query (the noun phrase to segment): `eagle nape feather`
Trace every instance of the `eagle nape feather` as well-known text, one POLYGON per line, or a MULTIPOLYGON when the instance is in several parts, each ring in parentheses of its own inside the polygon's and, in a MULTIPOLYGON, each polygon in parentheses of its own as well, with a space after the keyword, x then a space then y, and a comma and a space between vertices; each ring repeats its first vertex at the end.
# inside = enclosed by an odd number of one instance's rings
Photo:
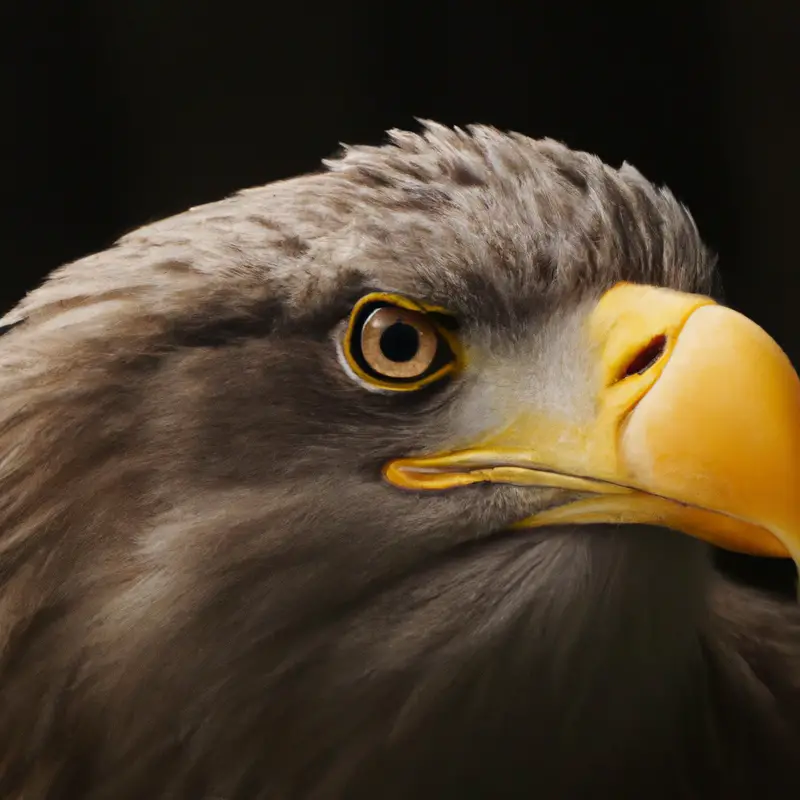
POLYGON ((61 267, 0 323, 0 797, 32 799, 394 800, 459 798, 720 798, 744 800, 791 796, 800 752, 800 610, 795 602, 739 585, 714 568, 713 548, 800 562, 800 380, 786 357, 766 332, 715 299, 716 268, 686 208, 627 164, 618 169, 559 143, 475 126, 462 131, 427 122, 420 133, 392 131, 385 146, 347 148, 320 172, 248 190, 131 232, 108 250, 61 267))

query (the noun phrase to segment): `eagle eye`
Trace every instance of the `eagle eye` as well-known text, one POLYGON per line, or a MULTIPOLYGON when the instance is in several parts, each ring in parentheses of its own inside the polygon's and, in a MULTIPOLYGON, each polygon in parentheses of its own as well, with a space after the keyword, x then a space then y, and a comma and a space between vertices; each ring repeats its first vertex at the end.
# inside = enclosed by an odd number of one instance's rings
POLYGON ((457 364, 456 345, 451 325, 445 325, 441 311, 425 308, 403 297, 375 292, 361 299, 351 313, 343 344, 343 353, 348 365, 358 378, 370 386, 390 391, 409 391, 419 389, 449 374, 457 364))

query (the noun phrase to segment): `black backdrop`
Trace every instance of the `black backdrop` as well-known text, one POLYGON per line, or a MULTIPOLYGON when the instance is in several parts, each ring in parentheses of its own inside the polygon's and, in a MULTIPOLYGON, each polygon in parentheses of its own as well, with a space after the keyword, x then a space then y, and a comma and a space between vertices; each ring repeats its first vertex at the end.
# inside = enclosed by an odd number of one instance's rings
MULTIPOLYGON (((3 192, 0 234, 0 308, 9 307, 56 265, 109 245, 118 235, 144 222, 252 185, 313 169, 342 142, 380 142, 385 128, 414 126, 414 116, 456 124, 484 122, 538 136, 548 135, 597 153, 612 164, 630 160, 653 180, 666 183, 690 206, 706 238, 719 254, 728 301, 767 328, 800 364, 800 340, 794 305, 800 133, 800 3, 783 0, 674 0, 670 2, 573 2, 440 0, 303 2, 180 0, 5 0, 0 16, 2 50, 0 128, 3 192)), ((723 565, 749 580, 787 589, 793 574, 790 564, 726 557, 723 565)))

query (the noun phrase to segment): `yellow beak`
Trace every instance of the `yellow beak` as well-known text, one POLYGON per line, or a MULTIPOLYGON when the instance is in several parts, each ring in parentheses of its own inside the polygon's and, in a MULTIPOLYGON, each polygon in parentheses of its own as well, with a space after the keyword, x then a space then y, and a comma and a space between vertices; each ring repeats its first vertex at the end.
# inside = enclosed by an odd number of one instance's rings
POLYGON ((390 483, 406 489, 439 491, 481 482, 558 487, 582 493, 582 498, 519 522, 516 527, 528 528, 563 524, 644 523, 675 529, 731 550, 765 556, 792 557, 800 567, 800 382, 786 355, 764 331, 747 318, 704 297, 639 285, 619 284, 604 295, 587 317, 586 345, 594 355, 594 413, 582 421, 522 408, 503 430, 464 450, 427 457, 392 460, 383 473, 390 483))

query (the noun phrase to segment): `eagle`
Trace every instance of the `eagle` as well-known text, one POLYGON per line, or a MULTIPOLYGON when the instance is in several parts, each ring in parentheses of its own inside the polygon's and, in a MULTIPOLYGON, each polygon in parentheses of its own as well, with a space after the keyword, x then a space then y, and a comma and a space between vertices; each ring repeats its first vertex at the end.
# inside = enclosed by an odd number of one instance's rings
POLYGON ((317 173, 256 187, 130 232, 107 250, 59 268, 2 320, 0 376, 0 797, 12 800, 370 800, 779 798, 796 793, 800 745, 800 614, 796 602, 737 584, 714 568, 714 548, 800 561, 800 382, 788 358, 763 329, 722 302, 713 258, 686 207, 627 164, 613 169, 591 154, 487 126, 453 128, 426 121, 417 132, 393 130, 381 146, 346 146, 317 173))

